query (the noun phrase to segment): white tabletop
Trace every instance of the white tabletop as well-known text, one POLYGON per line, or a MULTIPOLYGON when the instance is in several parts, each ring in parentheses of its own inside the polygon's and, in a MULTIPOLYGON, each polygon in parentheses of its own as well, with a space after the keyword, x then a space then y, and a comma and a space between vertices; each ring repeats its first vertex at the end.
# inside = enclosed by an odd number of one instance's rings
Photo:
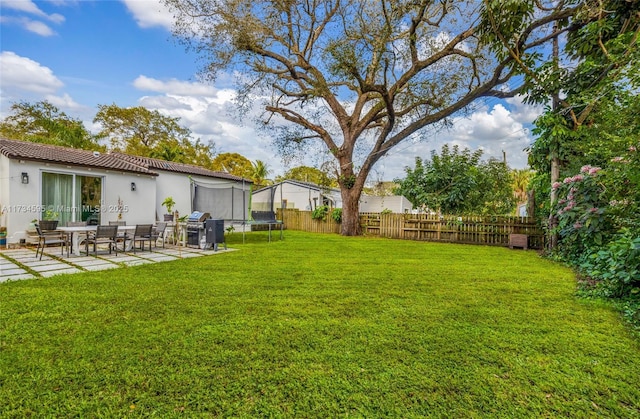
MULTIPOLYGON (((96 231, 98 226, 96 225, 88 225, 86 226, 62 226, 57 228, 57 230, 65 232, 81 232, 96 231)), ((133 231, 137 227, 134 225, 119 225, 117 230, 133 231)))

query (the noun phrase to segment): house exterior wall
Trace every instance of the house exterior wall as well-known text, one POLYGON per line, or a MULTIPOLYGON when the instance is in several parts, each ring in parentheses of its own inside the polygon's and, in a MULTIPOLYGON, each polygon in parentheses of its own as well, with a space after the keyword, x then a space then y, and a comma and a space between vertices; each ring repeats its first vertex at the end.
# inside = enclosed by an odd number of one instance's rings
POLYGON ((360 199, 360 203, 359 212, 373 212, 377 213, 386 210, 390 210, 394 213, 401 213, 410 212, 412 209, 412 205, 409 200, 402 196, 380 196, 362 195, 360 199))
MULTIPOLYGON (((292 209, 309 210, 313 210, 318 206, 322 205, 323 195, 332 198, 335 208, 341 208, 342 204, 341 196, 339 191, 331 190, 325 194, 319 189, 295 183, 284 181, 279 184, 274 186, 275 190, 274 201, 274 210, 282 207, 282 201, 286 201, 286 208, 292 209)), ((266 189, 252 194, 252 211, 260 211, 271 210, 268 205, 271 189, 266 189)))
MULTIPOLYGON (((102 223, 107 224, 108 221, 114 221, 118 219, 118 213, 114 209, 118 202, 118 196, 126 207, 126 211, 122 214, 122 220, 126 221, 128 225, 153 223, 155 219, 155 209, 152 203, 155 202, 157 181, 156 177, 147 175, 140 175, 129 173, 118 173, 111 171, 103 171, 105 175, 103 196, 108 207, 102 211, 108 216, 102 218, 102 223), (136 191, 131 191, 131 182, 136 182, 136 191)), ((97 169, 91 172, 96 173, 97 169)))
POLYGON ((188 174, 163 171, 158 171, 159 175, 157 179, 157 186, 155 200, 155 220, 163 220, 163 216, 167 213, 167 209, 160 204, 168 197, 172 197, 176 204, 174 211, 178 211, 179 216, 189 215, 192 211, 191 204, 191 186, 188 174))
MULTIPOLYGON (((275 189, 273 210, 275 210, 282 207, 282 201, 286 201, 286 208, 295 208, 303 210, 310 210, 314 208, 313 205, 321 205, 321 201, 320 192, 311 188, 287 182, 282 182, 274 187, 275 189)), ((272 189, 271 188, 257 192, 252 195, 252 211, 267 211, 271 210, 268 203, 272 189)))
MULTIPOLYGON (((154 222, 154 207, 148 203, 155 201, 156 181, 153 176, 143 175, 92 168, 84 168, 61 165, 10 159, 0 155, 0 172, 2 176, 0 194, 0 205, 4 212, 0 218, 0 222, 7 227, 7 244, 18 243, 21 238, 27 239, 27 230, 31 229, 32 220, 42 218, 42 172, 48 172, 102 177, 102 203, 99 208, 101 215, 101 223, 118 220, 118 197, 124 206, 121 218, 129 224, 154 222), (21 175, 25 171, 29 177, 29 184, 21 184, 21 175), (131 191, 131 182, 136 182, 136 191, 131 191)), ((73 208, 55 208, 55 212, 68 211, 73 211, 73 208)))

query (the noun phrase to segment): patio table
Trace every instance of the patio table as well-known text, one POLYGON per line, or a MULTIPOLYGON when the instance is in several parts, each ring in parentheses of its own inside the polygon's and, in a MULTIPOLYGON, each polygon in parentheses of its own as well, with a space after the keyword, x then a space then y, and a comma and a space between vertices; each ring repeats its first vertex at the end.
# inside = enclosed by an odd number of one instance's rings
MULTIPOLYGON (((75 226, 59 227, 55 230, 64 232, 71 235, 72 250, 74 255, 80 256, 79 239, 81 233, 94 232, 98 229, 96 225, 89 225, 85 226, 75 226)), ((131 233, 135 231, 135 225, 127 225, 123 226, 118 226, 118 232, 131 233)), ((125 240, 125 251, 130 251, 133 245, 133 240, 125 240)))

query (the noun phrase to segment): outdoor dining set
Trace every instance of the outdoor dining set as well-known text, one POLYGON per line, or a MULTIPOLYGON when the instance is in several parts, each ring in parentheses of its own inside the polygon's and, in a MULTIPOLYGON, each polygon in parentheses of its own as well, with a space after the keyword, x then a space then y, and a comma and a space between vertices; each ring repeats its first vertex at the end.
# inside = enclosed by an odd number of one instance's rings
POLYGON ((88 255, 92 253, 97 257, 98 246, 106 247, 109 253, 128 252, 133 250, 134 254, 138 250, 145 251, 145 242, 148 242, 149 250, 158 245, 158 240, 162 240, 162 246, 165 246, 167 230, 167 223, 127 225, 125 221, 110 221, 108 225, 89 225, 85 222, 70 222, 65 226, 55 226, 41 220, 35 225, 38 238, 38 242, 36 250, 36 257, 42 258, 45 246, 59 246, 62 256, 66 249, 67 257, 72 253, 77 256, 81 256, 81 247, 84 247, 84 252, 88 255))

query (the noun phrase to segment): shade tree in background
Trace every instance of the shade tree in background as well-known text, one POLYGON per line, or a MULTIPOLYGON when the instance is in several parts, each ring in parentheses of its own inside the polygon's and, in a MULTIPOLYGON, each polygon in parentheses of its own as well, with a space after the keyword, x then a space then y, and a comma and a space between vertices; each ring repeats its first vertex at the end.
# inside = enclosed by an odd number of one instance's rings
POLYGON ((175 17, 175 36, 207 59, 202 73, 212 81, 224 70, 239 74, 239 104, 250 105, 257 99, 264 101, 264 122, 271 124, 281 150, 297 149, 304 153, 321 145, 334 160, 343 203, 342 235, 355 235, 361 232, 358 214, 359 199, 368 176, 377 161, 400 143, 423 136, 446 125, 450 117, 463 115, 468 106, 478 99, 512 97, 522 92, 528 80, 515 77, 524 72, 519 63, 530 66, 544 58, 545 50, 553 38, 584 23, 573 18, 583 7, 582 2, 499 1, 415 1, 385 0, 374 2, 355 0, 295 0, 284 2, 277 0, 229 0, 207 1, 163 0, 175 17), (505 35, 513 46, 507 54, 503 44, 505 35), (554 30, 554 22, 562 22, 562 28, 554 30))
POLYGON ((212 164, 212 170, 221 171, 247 179, 251 179, 254 172, 254 168, 250 160, 238 153, 221 153, 214 158, 212 164))
POLYGON ((467 148, 461 150, 457 145, 450 148, 446 143, 439 154, 434 150, 427 161, 417 157, 415 168, 405 168, 406 178, 394 180, 401 186, 394 192, 404 196, 411 201, 414 207, 443 214, 478 214, 505 215, 511 213, 515 205, 515 200, 513 192, 511 171, 504 162, 493 159, 486 161, 481 160, 482 150, 471 151, 467 148))
POLYGON ((170 117, 162 114, 156 110, 150 110, 141 106, 125 108, 113 105, 98 105, 98 111, 93 121, 101 126, 98 136, 107 140, 112 150, 134 155, 149 157, 189 164, 193 164, 212 169, 212 161, 215 150, 215 146, 213 142, 204 143, 197 139, 192 138, 192 134, 189 129, 180 125, 178 117, 170 117))
POLYGON ((294 180, 311 183, 328 188, 338 187, 338 181, 326 171, 314 167, 304 166, 297 166, 286 171, 283 175, 276 178, 276 182, 280 182, 284 180, 294 180))
POLYGON ((98 137, 91 134, 80 120, 69 116, 47 100, 34 103, 23 102, 15 103, 11 106, 11 114, 0 122, 0 135, 4 138, 62 146, 74 148, 101 151, 106 148, 98 142, 98 137))

